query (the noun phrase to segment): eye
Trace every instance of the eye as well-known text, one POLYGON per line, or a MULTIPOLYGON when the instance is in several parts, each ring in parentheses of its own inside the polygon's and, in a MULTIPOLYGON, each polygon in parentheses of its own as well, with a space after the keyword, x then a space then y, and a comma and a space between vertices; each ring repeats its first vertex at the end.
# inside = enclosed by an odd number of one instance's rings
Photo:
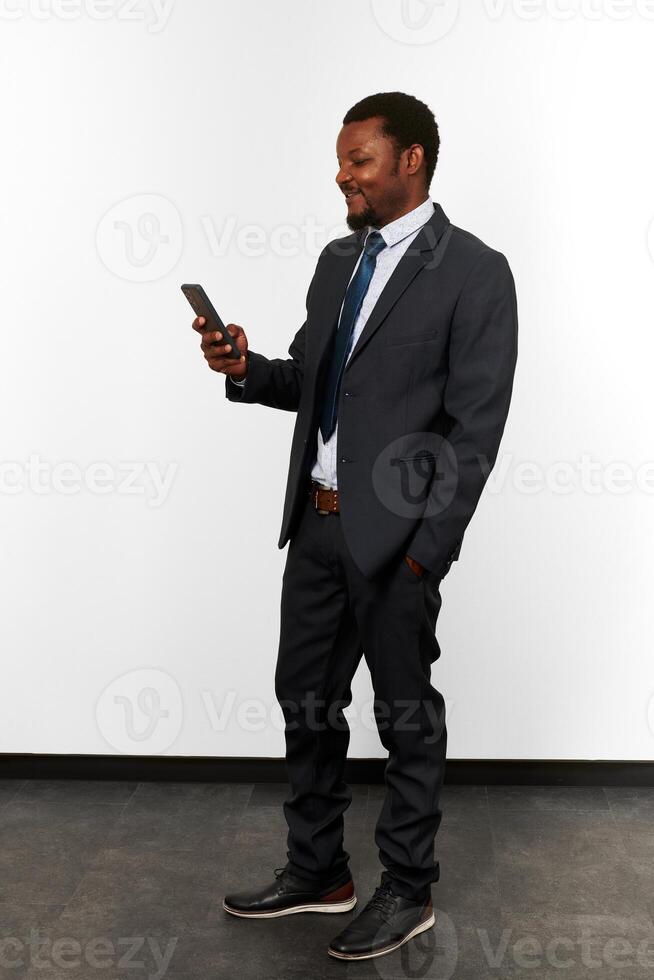
POLYGON ((361 160, 356 160, 352 161, 354 165, 358 166, 363 164, 369 161, 371 159, 369 158, 365 158, 361 160))

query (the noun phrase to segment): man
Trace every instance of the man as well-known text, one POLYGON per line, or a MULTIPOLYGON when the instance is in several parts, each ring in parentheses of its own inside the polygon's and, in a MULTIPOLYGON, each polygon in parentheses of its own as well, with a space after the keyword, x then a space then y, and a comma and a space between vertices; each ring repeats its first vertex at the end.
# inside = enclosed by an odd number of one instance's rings
POLYGON ((444 700, 430 681, 431 665, 440 654, 434 631, 441 600, 438 585, 459 553, 462 538, 496 458, 509 407, 517 350, 517 318, 514 282, 505 256, 452 224, 428 193, 439 149, 438 127, 430 108, 411 96, 397 92, 368 96, 347 112, 337 139, 337 185, 345 196, 350 235, 329 244, 321 254, 307 295, 307 318, 288 348, 290 359, 270 359, 250 349, 244 329, 231 323, 228 328, 243 357, 235 363, 201 317, 194 321, 209 368, 225 374, 226 396, 232 402, 256 403, 297 413, 279 546, 290 540, 283 581, 275 691, 285 716, 286 760, 291 793, 283 806, 288 826, 288 862, 271 884, 226 895, 224 909, 242 917, 270 917, 306 911, 345 912, 357 903, 343 840, 343 815, 352 800, 343 776, 350 733, 342 710, 351 702, 351 681, 363 653, 371 673, 378 730, 389 757, 385 772, 386 794, 374 835, 385 870, 371 900, 329 945, 330 955, 351 961, 386 954, 434 924, 430 884, 440 878, 433 845, 442 814, 438 806, 447 752, 444 700))

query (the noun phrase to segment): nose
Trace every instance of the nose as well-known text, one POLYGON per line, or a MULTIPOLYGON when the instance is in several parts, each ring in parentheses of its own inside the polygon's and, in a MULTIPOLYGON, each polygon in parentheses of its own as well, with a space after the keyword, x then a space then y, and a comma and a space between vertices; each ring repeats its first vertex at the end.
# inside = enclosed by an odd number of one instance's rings
POLYGON ((340 189, 342 190, 344 185, 346 185, 352 180, 351 175, 347 169, 342 166, 340 166, 335 179, 340 189))

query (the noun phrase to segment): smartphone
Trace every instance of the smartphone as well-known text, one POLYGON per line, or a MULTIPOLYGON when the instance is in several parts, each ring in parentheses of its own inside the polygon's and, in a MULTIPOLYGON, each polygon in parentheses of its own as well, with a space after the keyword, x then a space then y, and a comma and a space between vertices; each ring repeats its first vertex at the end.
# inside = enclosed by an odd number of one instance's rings
POLYGON ((241 355, 233 339, 229 333, 201 285, 197 284, 182 284, 181 288, 196 315, 204 317, 206 321, 206 327, 211 332, 216 331, 221 333, 226 344, 229 344, 230 348, 224 355, 236 360, 240 360, 241 355))

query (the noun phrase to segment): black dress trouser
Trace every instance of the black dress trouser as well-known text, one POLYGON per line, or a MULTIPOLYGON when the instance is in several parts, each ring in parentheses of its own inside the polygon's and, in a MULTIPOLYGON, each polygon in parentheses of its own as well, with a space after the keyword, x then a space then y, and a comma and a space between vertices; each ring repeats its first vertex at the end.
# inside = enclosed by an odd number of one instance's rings
POLYGON ((288 828, 288 867, 302 877, 314 881, 330 878, 347 867, 349 855, 343 848, 344 813, 353 796, 343 777, 350 734, 343 710, 351 701, 351 682, 362 654, 367 662, 373 683, 375 719, 380 738, 390 757, 385 770, 386 795, 374 833, 380 859, 399 894, 422 898, 439 875, 439 864, 434 859, 434 839, 441 820, 439 800, 444 773, 447 737, 443 696, 430 684, 431 663, 441 654, 434 631, 440 604, 439 581, 431 575, 418 577, 401 555, 370 582, 356 566, 345 544, 339 514, 318 515, 308 494, 299 525, 289 545, 282 586, 280 642, 275 675, 275 692, 285 719, 286 764, 291 793, 283 806, 288 828))

